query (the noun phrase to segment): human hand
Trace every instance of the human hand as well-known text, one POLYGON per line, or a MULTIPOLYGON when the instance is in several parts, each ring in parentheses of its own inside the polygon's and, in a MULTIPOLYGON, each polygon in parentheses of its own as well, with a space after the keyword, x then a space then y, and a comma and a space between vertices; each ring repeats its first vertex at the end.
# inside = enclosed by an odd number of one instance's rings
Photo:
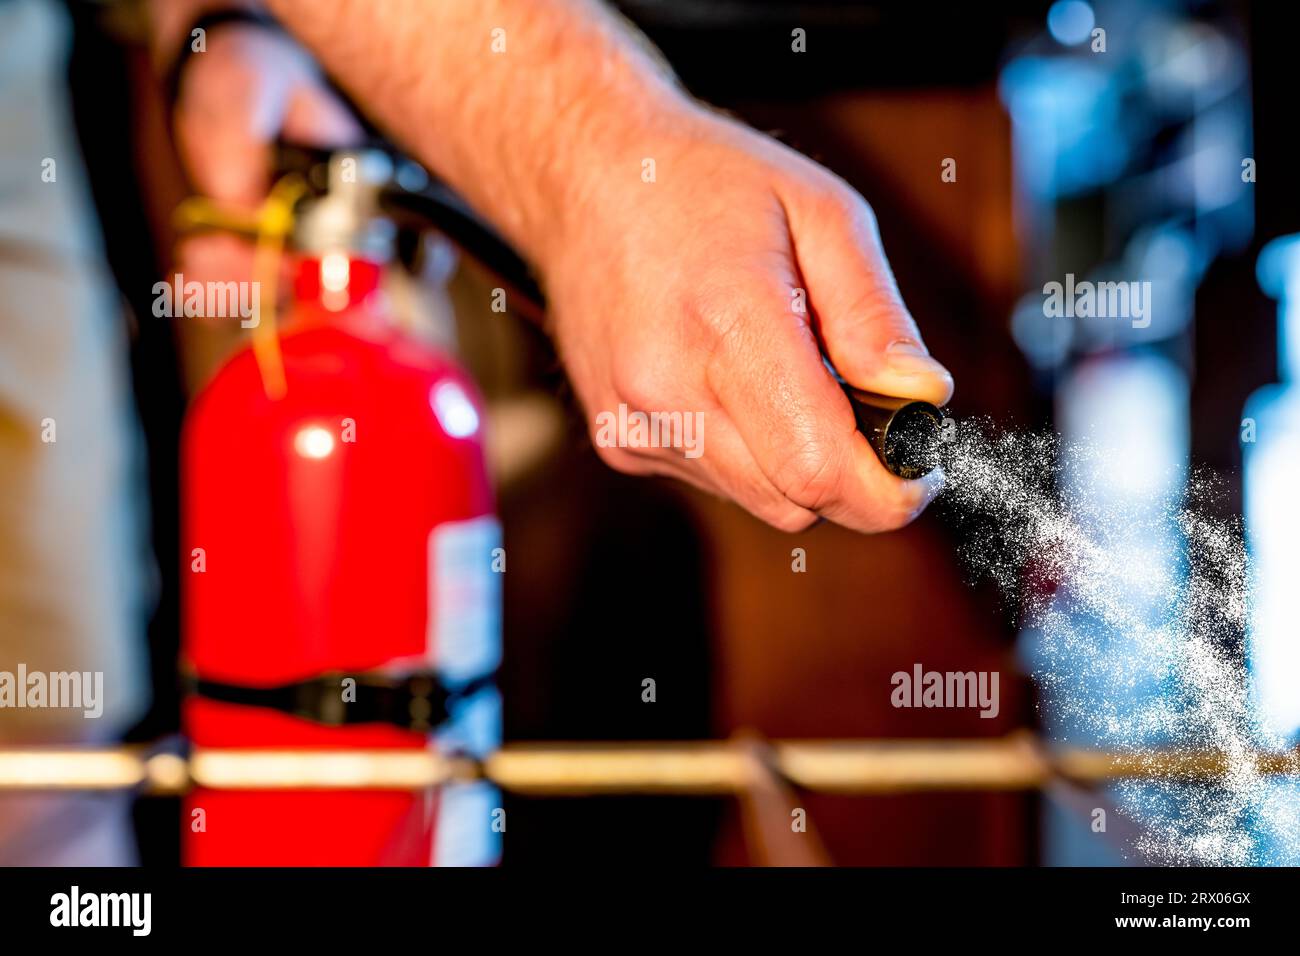
MULTIPOLYGON (((210 32, 204 52, 192 54, 185 63, 177 89, 174 124, 177 148, 194 190, 231 211, 254 211, 267 194, 273 170, 273 146, 277 139, 326 147, 353 145, 362 139, 361 125, 328 86, 311 57, 286 34, 255 24, 231 23, 210 32)), ((249 279, 254 271, 252 246, 232 235, 205 234, 185 238, 177 245, 175 266, 188 278, 201 282, 249 279)))
POLYGON ((609 153, 623 162, 594 162, 575 186, 541 259, 554 334, 604 460, 621 472, 672 475, 731 499, 779 529, 801 531, 820 517, 870 533, 901 527, 918 514, 938 489, 941 474, 907 482, 888 473, 858 430, 848 400, 823 364, 821 348, 847 382, 867 391, 942 404, 952 396, 952 376, 928 354, 886 262, 872 210, 847 184, 813 162, 759 133, 693 106, 684 107, 630 134, 609 153), (632 412, 703 413, 703 454, 688 458, 681 448, 602 446, 596 420, 603 411, 615 416, 621 403, 632 412), (654 161, 654 182, 644 180, 638 150, 654 161))

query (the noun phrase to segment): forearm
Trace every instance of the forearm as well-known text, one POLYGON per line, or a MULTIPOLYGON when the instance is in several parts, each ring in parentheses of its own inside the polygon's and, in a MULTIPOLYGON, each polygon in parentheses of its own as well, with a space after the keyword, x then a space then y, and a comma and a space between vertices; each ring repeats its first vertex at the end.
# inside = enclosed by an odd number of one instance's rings
POLYGON ((637 181, 640 157, 653 155, 657 131, 690 113, 689 102, 651 48, 620 17, 590 0, 270 0, 268 5, 305 44, 379 125, 458 190, 534 261, 544 261, 547 247, 560 240, 589 186, 589 169, 611 163, 626 164, 629 181, 637 181))

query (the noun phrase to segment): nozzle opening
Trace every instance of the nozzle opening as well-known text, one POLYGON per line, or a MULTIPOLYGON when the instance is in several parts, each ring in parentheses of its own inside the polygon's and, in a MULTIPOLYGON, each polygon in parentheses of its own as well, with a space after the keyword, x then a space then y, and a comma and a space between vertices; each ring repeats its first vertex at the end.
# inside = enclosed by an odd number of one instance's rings
POLYGON ((883 459, 886 466, 895 475, 908 480, 920 478, 932 471, 939 463, 942 420, 939 410, 931 404, 917 401, 904 405, 895 412, 886 426, 883 444, 883 459))

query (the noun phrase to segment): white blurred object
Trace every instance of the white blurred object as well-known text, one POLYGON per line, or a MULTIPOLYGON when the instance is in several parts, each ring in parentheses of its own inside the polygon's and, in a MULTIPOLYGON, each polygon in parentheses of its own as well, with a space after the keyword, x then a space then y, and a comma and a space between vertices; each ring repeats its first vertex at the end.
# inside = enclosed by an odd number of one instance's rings
POLYGON ((1131 353, 1093 359, 1075 368, 1057 393, 1057 420, 1066 446, 1087 446, 1094 453, 1067 461, 1067 477, 1082 503, 1098 512, 1144 505, 1159 511, 1183 488, 1189 455, 1188 384, 1186 373, 1173 362, 1155 354, 1131 353))
POLYGON ((1289 738, 1300 729, 1300 631, 1297 622, 1297 586, 1300 582, 1300 504, 1295 497, 1300 480, 1300 392, 1295 385, 1300 366, 1300 234, 1274 240, 1261 251, 1257 271, 1262 290, 1279 301, 1279 383, 1260 388, 1247 402, 1242 423, 1245 519, 1255 570, 1255 602, 1251 638, 1251 662, 1261 714, 1269 730, 1289 738), (1253 427, 1253 441, 1247 440, 1248 429, 1253 427))

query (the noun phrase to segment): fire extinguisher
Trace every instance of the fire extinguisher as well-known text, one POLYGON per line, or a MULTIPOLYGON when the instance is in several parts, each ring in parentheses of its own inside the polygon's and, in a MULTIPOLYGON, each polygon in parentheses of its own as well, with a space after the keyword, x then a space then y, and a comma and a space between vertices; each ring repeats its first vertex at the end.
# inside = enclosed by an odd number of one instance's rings
MULTIPOLYGON (((282 315, 219 370, 190 406, 182 439, 184 728, 195 747, 297 749, 437 749, 481 756, 499 744, 499 700, 491 679, 500 655, 500 534, 484 452, 484 406, 472 381, 453 359, 394 321, 382 290, 383 274, 394 258, 397 168, 390 154, 366 150, 299 159, 301 192, 283 238, 292 250, 296 277, 282 315)), ((196 789, 185 798, 182 855, 187 865, 372 865, 491 864, 499 856, 498 798, 489 784, 470 782, 425 791, 196 789)))

